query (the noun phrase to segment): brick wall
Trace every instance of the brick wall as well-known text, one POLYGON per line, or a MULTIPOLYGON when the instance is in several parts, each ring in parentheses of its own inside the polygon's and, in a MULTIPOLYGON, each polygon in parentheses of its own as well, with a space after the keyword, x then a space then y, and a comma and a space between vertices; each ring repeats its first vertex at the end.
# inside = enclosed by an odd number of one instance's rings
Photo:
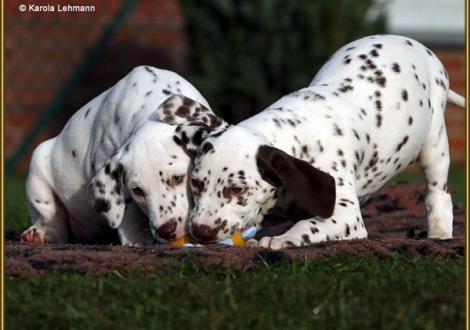
MULTIPOLYGON (((463 164, 465 160, 465 119, 466 111, 463 110, 453 105, 448 105, 446 113, 446 127, 449 140, 452 162, 455 164, 463 164)), ((455 91, 464 96, 466 95, 465 88, 465 50, 462 48, 440 48, 436 47, 432 49, 441 60, 448 72, 450 81, 450 88, 455 91)))
MULTIPOLYGON (((84 58, 86 50, 94 44, 121 5, 121 0, 90 0, 96 7, 95 13, 21 13, 18 9, 18 0, 5 0, 5 10, 5 144, 6 158, 12 153, 46 108, 54 99, 60 89, 84 58)), ((183 30, 184 21, 178 0, 141 0, 139 4, 127 18, 119 31, 112 39, 93 67, 86 75, 58 116, 48 124, 48 129, 39 136, 30 151, 40 142, 57 134, 71 114, 82 105, 112 85, 135 65, 148 64, 176 71, 183 75, 186 70, 185 55, 185 36, 183 30)), ((454 163, 463 163, 465 148, 465 112, 453 106, 449 106, 446 116, 451 148, 451 155, 454 163)), ((449 73, 452 89, 464 95, 465 85, 465 54, 463 48, 446 49, 434 47, 433 49, 443 62, 449 73)), ((19 170, 25 170, 30 158, 30 152, 23 159, 19 170)), ((70 1, 55 1, 54 3, 83 4, 83 1, 70 1)), ((39 5, 52 2, 39 0, 34 2, 39 5)))
MULTIPOLYGON (((5 12, 5 148, 6 159, 17 148, 20 142, 46 108, 54 99, 60 89, 84 58, 86 51, 97 41, 120 7, 122 0, 95 0, 87 2, 96 6, 95 12, 83 13, 41 13, 19 12, 17 0, 6 0, 4 4, 5 12)), ((181 72, 185 72, 185 39, 182 14, 177 0, 141 0, 138 5, 127 18, 116 35, 112 39, 91 70, 86 75, 58 116, 48 124, 48 129, 40 135, 31 150, 41 141, 56 135, 70 116, 74 112, 82 105, 112 85, 136 65, 147 64, 181 72)), ((84 1, 36 1, 37 5, 56 3, 82 5, 84 1)), ((24 171, 30 159, 30 153, 24 157, 20 168, 24 171)))

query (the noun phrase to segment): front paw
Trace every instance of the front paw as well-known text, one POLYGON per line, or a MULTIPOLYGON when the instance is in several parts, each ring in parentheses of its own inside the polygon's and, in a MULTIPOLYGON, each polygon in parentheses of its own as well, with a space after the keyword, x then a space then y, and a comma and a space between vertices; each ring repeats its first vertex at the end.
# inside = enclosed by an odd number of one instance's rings
POLYGON ((20 239, 22 243, 41 244, 45 243, 45 238, 46 234, 44 230, 36 227, 35 226, 31 226, 31 227, 22 233, 20 239))
POLYGON ((278 250, 283 248, 287 248, 300 246, 301 245, 295 243, 295 242, 292 238, 287 235, 279 235, 281 236, 269 237, 263 237, 259 242, 259 247, 267 248, 275 250, 278 250))
POLYGON ((121 242, 121 245, 133 248, 140 248, 144 246, 144 244, 137 242, 121 242))
POLYGON ((252 238, 252 239, 247 240, 246 243, 246 247, 259 247, 259 242, 255 239, 252 238))

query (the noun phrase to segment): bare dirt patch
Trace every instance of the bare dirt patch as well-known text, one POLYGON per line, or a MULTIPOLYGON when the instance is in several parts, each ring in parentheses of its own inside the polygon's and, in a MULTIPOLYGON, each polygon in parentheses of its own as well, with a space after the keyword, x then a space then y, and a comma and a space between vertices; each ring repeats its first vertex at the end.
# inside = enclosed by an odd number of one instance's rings
MULTIPOLYGON (((42 246, 27 245, 19 242, 17 232, 7 231, 5 272, 8 277, 19 277, 31 275, 40 276, 52 271, 73 272, 94 275, 114 273, 119 276, 131 272, 144 272, 171 266, 176 266, 185 260, 196 260, 205 264, 220 264, 245 270, 260 264, 270 264, 286 260, 303 259, 314 259, 338 253, 352 256, 371 255, 387 257, 395 253, 414 256, 431 254, 452 257, 460 257, 464 255, 464 230, 465 217, 464 210, 458 206, 454 206, 454 238, 450 240, 427 240, 427 225, 424 206, 424 186, 413 184, 399 184, 393 187, 386 187, 377 192, 362 208, 363 215, 369 235, 369 239, 359 240, 330 242, 318 244, 308 247, 273 251, 255 248, 237 248, 214 245, 197 248, 171 248, 165 245, 160 245, 142 248, 133 248, 114 245, 50 244, 42 246)), ((275 234, 289 226, 289 222, 268 227, 259 234, 275 234)))

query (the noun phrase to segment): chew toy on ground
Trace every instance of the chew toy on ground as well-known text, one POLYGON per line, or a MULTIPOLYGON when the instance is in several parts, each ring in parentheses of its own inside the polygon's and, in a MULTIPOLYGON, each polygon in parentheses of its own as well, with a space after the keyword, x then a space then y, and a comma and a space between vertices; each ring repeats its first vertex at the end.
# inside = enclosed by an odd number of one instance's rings
MULTIPOLYGON (((251 227, 243 231, 238 230, 229 238, 216 242, 217 244, 229 246, 235 246, 240 247, 246 245, 246 241, 254 237, 257 231, 255 227, 251 227)), ((173 247, 199 247, 203 245, 198 243, 193 243, 194 241, 191 236, 186 236, 177 240, 171 241, 170 244, 173 247)))

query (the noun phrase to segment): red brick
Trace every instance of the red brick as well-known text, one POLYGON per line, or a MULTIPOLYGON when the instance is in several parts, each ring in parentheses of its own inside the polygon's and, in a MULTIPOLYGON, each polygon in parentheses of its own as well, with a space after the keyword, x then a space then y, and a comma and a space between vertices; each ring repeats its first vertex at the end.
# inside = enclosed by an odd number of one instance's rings
MULTIPOLYGON (((87 51, 101 35, 105 26, 109 24, 122 4, 122 0, 93 0, 97 12, 91 13, 19 13, 17 0, 5 0, 5 29, 5 68, 6 88, 5 93, 6 127, 5 132, 6 152, 8 156, 46 108, 53 100, 60 89, 84 58, 87 51)), ((127 45, 135 44, 153 48, 168 54, 178 66, 183 67, 184 59, 182 52, 175 53, 175 49, 185 49, 185 43, 181 12, 178 0, 141 0, 136 8, 124 22, 121 28, 111 41, 110 46, 120 48, 120 41, 127 45)), ((58 0, 54 4, 83 4, 77 0, 58 0)), ((46 138, 51 136, 55 124, 50 124, 51 129, 46 130, 40 137, 46 138)), ((49 0, 35 0, 34 4, 53 4, 49 0)), ((81 99, 79 95, 73 95, 84 103, 89 100, 81 99)))

